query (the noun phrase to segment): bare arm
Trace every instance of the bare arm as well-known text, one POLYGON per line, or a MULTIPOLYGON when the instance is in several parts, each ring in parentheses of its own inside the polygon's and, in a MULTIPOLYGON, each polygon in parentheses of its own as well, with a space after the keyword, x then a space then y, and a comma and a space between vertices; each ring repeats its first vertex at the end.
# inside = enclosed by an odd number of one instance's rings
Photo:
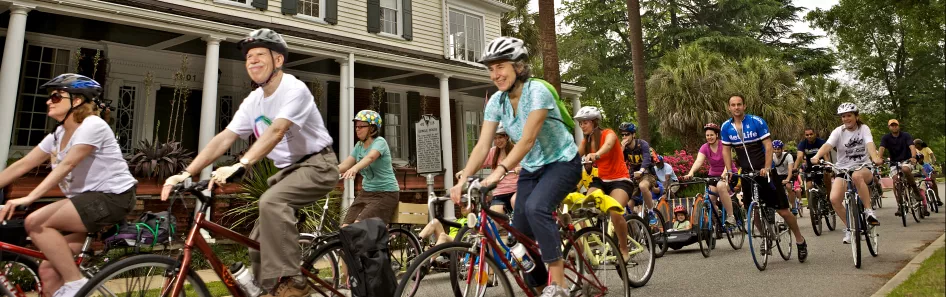
POLYGON ((867 150, 874 163, 879 165, 883 163, 883 161, 879 153, 876 149, 874 145, 870 142, 867 146, 867 150))
MULTIPOLYGON (((911 159, 915 160, 917 153, 917 151, 915 145, 910 145, 911 155, 911 159)), ((914 162, 915 164, 915 161, 914 162)))
POLYGON ((10 184, 15 180, 28 172, 32 169, 40 165, 51 155, 43 151, 39 147, 35 147, 26 156, 15 162, 0 173, 0 189, 10 184))
POLYGON ((516 145, 503 161, 502 165, 506 168, 511 168, 516 166, 508 166, 504 164, 518 164, 533 147, 544 122, 548 114, 549 109, 537 109, 530 112, 522 133, 522 136, 516 145))
POLYGON ((338 167, 338 171, 341 173, 348 171, 351 167, 355 165, 356 161, 354 157, 350 156, 347 157, 347 158, 342 161, 342 163, 340 163, 338 167))
MULTIPOLYGON (((812 164, 818 164, 821 159, 826 155, 834 148, 831 144, 825 143, 825 144, 821 146, 821 147, 816 154, 812 159, 812 164)), ((872 150, 871 149, 872 146, 868 146, 868 150, 872 150)))
POLYGON ((607 136, 604 144, 599 149, 596 153, 596 155, 600 156, 608 153, 614 146, 617 142, 617 137, 616 135, 612 133, 607 136))
POLYGON ((763 144, 765 148, 765 159, 764 168, 766 172, 770 169, 772 165, 773 153, 774 150, 772 145, 772 141, 771 137, 763 140, 763 144))
POLYGON ((188 166, 185 171, 189 172, 192 176, 199 175, 200 171, 214 162, 219 156, 223 155, 239 137, 235 132, 225 129, 215 136, 214 136, 204 149, 200 151, 198 155, 188 166))
POLYGON ((732 150, 731 146, 723 144, 723 159, 725 168, 724 169, 724 173, 729 172, 732 167, 732 150))
POLYGON ((368 166, 373 162, 378 159, 381 155, 379 151, 372 149, 368 153, 364 158, 349 169, 343 173, 342 177, 347 179, 354 178, 357 173, 358 172, 368 166))
POLYGON ((486 158, 492 144, 491 143, 498 125, 498 122, 484 121, 481 130, 480 136, 473 150, 470 154, 466 167, 461 171, 459 179, 461 184, 471 175, 481 168, 486 158))
POLYGON ((94 153, 95 147, 87 144, 79 144, 71 147, 68 154, 44 180, 26 197, 32 202, 39 198, 57 185, 64 178, 84 159, 94 153))
POLYGON ((793 165, 793 168, 800 168, 801 163, 803 162, 805 157, 804 152, 800 151, 798 151, 796 155, 797 157, 793 165))
POLYGON ((705 161, 706 156, 702 153, 698 153, 697 157, 694 163, 686 176, 692 176, 696 170, 702 166, 704 161, 705 161))
POLYGON ((253 164, 263 158, 272 151, 275 147, 284 137, 286 133, 293 124, 291 121, 283 118, 276 118, 273 122, 247 152, 241 157, 249 160, 248 164, 253 164))

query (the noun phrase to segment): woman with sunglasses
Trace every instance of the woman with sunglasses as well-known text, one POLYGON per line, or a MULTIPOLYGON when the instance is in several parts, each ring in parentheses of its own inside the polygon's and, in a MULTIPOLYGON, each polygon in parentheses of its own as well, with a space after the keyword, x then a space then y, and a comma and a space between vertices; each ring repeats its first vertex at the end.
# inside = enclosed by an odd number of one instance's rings
POLYGON ((523 167, 517 183, 517 197, 513 221, 513 226, 525 235, 536 239, 542 255, 529 254, 532 259, 542 259, 526 277, 529 285, 542 291, 542 297, 569 296, 564 274, 564 266, 560 234, 552 213, 581 179, 581 162, 572 132, 564 122, 571 118, 563 118, 555 97, 543 81, 531 78, 527 51, 522 40, 510 37, 499 37, 488 43, 480 62, 487 66, 491 80, 500 91, 493 94, 485 107, 484 120, 478 140, 460 177, 460 183, 450 189, 450 194, 455 203, 459 203, 463 184, 467 177, 478 171, 486 158, 499 123, 503 124, 509 136, 517 144, 481 184, 491 185, 500 181, 507 172, 518 164, 523 167))
POLYGON ((393 170, 391 153, 386 140, 378 135, 382 125, 381 115, 371 110, 362 110, 356 114, 353 120, 356 134, 359 140, 355 145, 350 156, 339 165, 338 169, 343 179, 353 179, 359 173, 363 176, 362 188, 349 208, 346 216, 342 222, 344 226, 366 219, 376 217, 382 219, 385 223, 389 223, 395 213, 399 199, 399 187, 393 170))
POLYGON ((49 160, 53 170, 33 191, 23 198, 9 200, 0 211, 0 220, 10 219, 16 207, 30 205, 57 185, 68 199, 63 199, 38 209, 26 217, 24 225, 34 245, 49 259, 41 263, 38 273, 43 283, 44 291, 55 296, 72 296, 87 282, 74 262, 73 256, 78 252, 88 232, 96 232, 125 220, 126 215, 136 206, 135 190, 137 181, 132 177, 110 126, 99 116, 105 106, 98 101, 103 89, 97 82, 85 76, 74 74, 63 74, 40 86, 51 94, 46 102, 49 117, 59 122, 53 133, 48 135, 27 155, 0 172, 0 188, 7 186, 32 169, 49 160))

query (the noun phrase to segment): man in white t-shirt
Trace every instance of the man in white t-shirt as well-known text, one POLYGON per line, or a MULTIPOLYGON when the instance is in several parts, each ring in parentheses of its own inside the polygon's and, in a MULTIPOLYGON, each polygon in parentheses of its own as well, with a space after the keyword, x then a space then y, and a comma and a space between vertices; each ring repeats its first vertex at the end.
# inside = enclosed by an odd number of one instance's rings
POLYGON ((198 173, 224 153, 237 138, 255 136, 257 140, 241 158, 237 164, 218 168, 213 173, 212 181, 216 184, 225 184, 229 179, 239 177, 247 167, 267 156, 281 170, 267 180, 270 188, 259 199, 259 218, 250 235, 251 238, 260 242, 260 251, 250 249, 253 272, 262 290, 277 296, 307 296, 309 292, 306 279, 300 275, 301 250, 298 244, 295 211, 310 204, 323 197, 334 188, 338 180, 337 157, 331 149, 332 139, 306 85, 295 77, 282 71, 288 52, 287 45, 280 35, 269 29, 260 29, 250 33, 239 45, 246 58, 246 69, 254 84, 259 86, 247 96, 224 131, 215 136, 182 173, 168 178, 161 199, 167 199, 173 186, 198 173))

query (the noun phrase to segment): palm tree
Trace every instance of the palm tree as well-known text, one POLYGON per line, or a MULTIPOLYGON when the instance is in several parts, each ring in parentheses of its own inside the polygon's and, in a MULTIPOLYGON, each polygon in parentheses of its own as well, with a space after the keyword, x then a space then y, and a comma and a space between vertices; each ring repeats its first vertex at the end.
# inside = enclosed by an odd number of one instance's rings
POLYGON ((544 79, 554 86, 559 94, 561 94, 561 78, 559 70, 559 64, 555 29, 555 19, 554 0, 539 0, 539 20, 541 31, 542 53, 544 79))
POLYGON ((541 69, 541 62, 540 55, 534 54, 541 52, 541 46, 539 43, 539 29, 536 22, 537 14, 528 12, 529 0, 503 0, 504 3, 513 6, 514 10, 503 14, 501 17, 501 35, 515 37, 523 40, 526 46, 530 51, 529 61, 534 70, 541 69))
MULTIPOLYGON (((635 95, 637 106, 637 111, 640 137, 646 141, 650 140, 649 134, 650 128, 647 101, 647 95, 645 85, 643 47, 641 22, 640 11, 640 5, 638 0, 627 0, 628 12, 629 28, 631 43, 632 57, 634 77, 635 95)), ((550 2, 552 1, 544 0, 550 2)))
POLYGON ((750 57, 742 60, 737 66, 732 86, 732 92, 744 95, 746 100, 746 112, 760 116, 767 122, 773 139, 793 139, 800 135, 804 127, 803 109, 805 105, 805 97, 804 90, 798 85, 792 70, 788 65, 781 61, 762 57, 750 57))
POLYGON ((733 63, 724 59, 722 55, 708 51, 698 46, 693 45, 682 48, 666 57, 647 81, 651 102, 655 108, 653 112, 662 137, 679 139, 685 150, 692 152, 704 141, 701 128, 707 123, 715 123, 720 124, 729 117, 725 101, 728 97, 734 75, 733 63))
POLYGON ((804 79, 801 83, 806 95, 805 99, 804 121, 807 126, 813 128, 818 135, 825 138, 839 123, 836 113, 837 107, 844 102, 853 102, 854 98, 850 91, 846 87, 836 80, 831 79, 824 76, 813 76, 804 79))

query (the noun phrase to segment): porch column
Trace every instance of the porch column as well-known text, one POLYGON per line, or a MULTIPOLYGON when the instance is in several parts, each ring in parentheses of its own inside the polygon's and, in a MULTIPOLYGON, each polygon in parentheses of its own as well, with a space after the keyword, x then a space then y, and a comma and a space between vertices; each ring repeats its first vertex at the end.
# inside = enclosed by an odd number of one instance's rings
MULTIPOLYGON (((351 153, 353 146, 351 143, 353 125, 351 124, 353 104, 353 86, 352 77, 353 67, 349 64, 354 57, 352 57, 335 60, 340 64, 340 85, 339 108, 339 140, 338 138, 339 148, 338 157, 340 162, 346 159, 351 153)), ((342 201, 343 207, 348 207, 352 202, 354 198, 354 180, 345 180, 342 201)))
MULTIPOLYGON (((201 150, 205 148, 214 136, 216 132, 216 111, 219 61, 219 47, 223 37, 211 36, 201 38, 207 43, 204 70, 201 110, 199 133, 199 149, 201 150)), ((213 169, 212 166, 205 167, 200 175, 201 180, 209 179, 213 169)))
POLYGON ((0 69, 0 161, 0 170, 5 169, 12 137, 16 103, 20 74, 27 17, 27 13, 34 8, 20 4, 13 4, 9 7, 10 17, 0 69))
MULTIPOLYGON (((575 95, 571 97, 572 105, 573 110, 571 114, 573 115, 577 114, 579 109, 581 108, 581 104, 579 99, 579 95, 575 95)), ((576 143, 580 144, 582 139, 583 134, 580 127, 576 123, 574 132, 576 143)))
POLYGON ((440 109, 441 139, 442 161, 444 169, 444 187, 448 189, 453 187, 454 174, 452 160, 452 145, 450 105, 449 80, 450 75, 446 74, 438 74, 440 89, 440 109))

